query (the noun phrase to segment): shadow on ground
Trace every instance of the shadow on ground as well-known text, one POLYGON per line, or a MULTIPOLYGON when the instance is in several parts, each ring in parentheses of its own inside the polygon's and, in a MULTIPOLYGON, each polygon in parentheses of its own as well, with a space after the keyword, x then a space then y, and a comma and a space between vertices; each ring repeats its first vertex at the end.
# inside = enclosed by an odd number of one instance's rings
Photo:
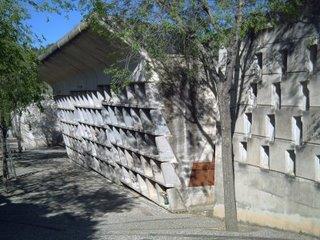
POLYGON ((0 239, 7 239, 92 239, 95 232, 95 227, 97 223, 95 218, 106 215, 111 212, 120 212, 130 210, 134 205, 131 198, 104 179, 84 169, 68 163, 64 157, 64 152, 60 152, 52 151, 45 155, 37 151, 35 152, 27 152, 21 158, 16 160, 16 165, 20 168, 30 168, 29 172, 18 177, 18 179, 11 183, 11 189, 10 193, 4 193, 2 187, 0 195, 0 239))
POLYGON ((0 195, 0 231, 1 239, 16 239, 14 240, 23 239, 68 239, 91 239, 91 237, 94 232, 95 221, 90 220, 90 218, 86 218, 82 216, 76 216, 71 213, 67 213, 53 214, 52 210, 44 205, 27 203, 13 203, 6 198, 0 195), (76 223, 77 228, 74 227, 76 223))
POLYGON ((25 151, 22 155, 16 154, 15 157, 17 160, 16 165, 19 167, 30 167, 28 166, 36 167, 40 165, 40 167, 45 163, 50 164, 54 164, 56 159, 60 160, 62 158, 67 158, 67 155, 65 151, 60 147, 55 147, 49 149, 45 148, 37 150, 33 150, 25 151))

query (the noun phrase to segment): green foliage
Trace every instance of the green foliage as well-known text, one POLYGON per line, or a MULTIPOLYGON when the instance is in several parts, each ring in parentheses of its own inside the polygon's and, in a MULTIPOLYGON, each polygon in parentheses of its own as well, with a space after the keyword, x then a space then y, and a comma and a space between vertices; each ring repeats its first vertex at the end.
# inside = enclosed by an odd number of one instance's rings
POLYGON ((30 103, 35 103, 39 104, 46 89, 46 85, 38 78, 38 65, 37 54, 43 52, 43 49, 34 49, 32 46, 36 37, 32 32, 30 26, 26 24, 26 20, 30 17, 28 11, 32 8, 38 11, 52 12, 61 14, 70 10, 75 9, 74 1, 64 0, 45 0, 41 1, 29 0, 2 0, 0 3, 0 104, 0 127, 7 127, 11 122, 10 118, 13 111, 20 111, 27 107, 30 103))
MULTIPOLYGON (((124 39, 130 46, 135 55, 142 49, 148 52, 149 56, 162 66, 175 64, 187 63, 187 73, 192 73, 198 68, 199 63, 206 67, 210 66, 210 75, 216 77, 215 81, 219 81, 219 74, 214 68, 217 64, 216 59, 220 48, 225 47, 230 52, 235 43, 235 38, 238 31, 242 39, 250 33, 255 34, 283 20, 296 19, 300 17, 300 9, 304 1, 300 0, 254 0, 232 1, 208 0, 176 0, 172 1, 156 0, 98 0, 87 2, 86 6, 93 4, 89 8, 91 13, 95 13, 95 19, 103 20, 107 26, 114 30, 112 34, 119 38, 124 39), (241 17, 240 30, 237 24, 237 10, 240 6, 241 17)), ((96 29, 101 32, 106 32, 103 26, 97 24, 96 29)), ((190 79, 195 77, 191 74, 190 79)))
POLYGON ((274 21, 280 20, 284 21, 288 21, 295 20, 300 17, 302 13, 301 9, 308 3, 306 2, 312 2, 313 1, 295 0, 272 0, 269 2, 270 14, 273 18, 271 19, 274 21))
POLYGON ((30 43, 32 38, 29 29, 24 23, 24 21, 28 16, 27 12, 21 6, 18 1, 10 0, 5 0, 0 3, 0 103, 1 101, 0 110, 1 126, 4 127, 3 124, 9 125, 11 121, 11 115, 13 111, 23 109, 31 103, 41 100, 41 95, 45 89, 43 83, 39 80, 37 70, 38 65, 37 56, 30 43))
POLYGON ((112 91, 116 93, 119 93, 124 88, 131 83, 131 73, 128 69, 119 67, 114 65, 111 66, 105 69, 104 73, 112 77, 111 86, 112 91))

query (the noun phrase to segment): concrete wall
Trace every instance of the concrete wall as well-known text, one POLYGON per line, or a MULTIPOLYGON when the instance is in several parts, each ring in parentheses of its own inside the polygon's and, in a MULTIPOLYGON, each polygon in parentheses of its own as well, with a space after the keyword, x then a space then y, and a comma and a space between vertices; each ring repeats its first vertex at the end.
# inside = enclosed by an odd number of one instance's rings
MULTIPOLYGON (((110 90, 110 78, 102 73, 106 65, 114 63, 122 50, 114 48, 115 44, 106 44, 87 32, 82 32, 65 46, 60 48, 45 61, 42 68, 44 77, 50 72, 50 82, 53 87, 59 110, 59 117, 68 153, 71 158, 81 164, 95 170, 113 181, 125 184, 163 207, 173 210, 188 209, 191 205, 210 204, 215 200, 214 215, 223 216, 223 193, 220 148, 217 144, 215 119, 217 115, 215 98, 205 84, 179 81, 172 77, 169 88, 162 87, 162 74, 146 74, 144 60, 138 60, 132 71, 134 81, 117 95, 110 90), (108 60, 103 60, 103 56, 108 56, 108 60), (69 67, 64 66, 65 60, 69 67)), ((299 24, 263 32, 252 42, 243 42, 246 54, 242 61, 242 94, 234 138, 236 192, 239 219, 269 226, 316 234, 320 234, 319 180, 320 165, 319 116, 320 108, 318 67, 319 56, 315 64, 310 50, 317 44, 318 35, 317 28, 311 25, 299 24)))
MULTIPOLYGON (((280 28, 266 31, 258 36, 254 41, 249 54, 251 59, 248 63, 249 69, 242 72, 244 81, 244 94, 241 100, 241 106, 234 137, 236 195, 239 219, 263 225, 320 235, 320 180, 318 176, 320 172, 319 161, 320 147, 319 136, 320 126, 319 122, 320 104, 320 97, 319 65, 320 53, 318 44, 319 34, 316 25, 299 23, 293 26, 284 26, 280 28), (315 48, 317 53, 317 60, 313 62, 311 54, 315 48), (262 66, 258 65, 257 53, 261 53, 262 59, 262 66), (252 84, 257 84, 257 94, 252 94, 252 84), (283 72, 284 54, 287 55, 287 66, 283 72), (280 92, 281 98, 280 104, 278 95, 280 92), (270 117, 273 119, 270 124, 270 117)), ((223 201, 221 179, 221 162, 217 160, 216 174, 217 180, 215 195, 216 199, 215 214, 223 217, 223 201)))
MULTIPOLYGON (((184 102, 177 106, 169 97, 165 98, 159 86, 159 76, 154 73, 147 77, 144 60, 140 60, 132 69, 133 82, 116 94, 110 90, 110 78, 103 73, 105 66, 101 64, 55 82, 51 83, 58 106, 60 123, 64 139, 69 157, 84 166, 91 168, 112 180, 126 185, 158 204, 171 210, 183 210, 193 205, 213 203, 213 183, 208 185, 206 181, 191 185, 190 179, 194 172, 212 172, 210 176, 213 176, 214 147, 207 142, 201 135, 201 131, 185 117, 180 112, 189 112, 184 102), (195 169, 193 162, 209 164, 210 169, 195 169)), ((214 125, 203 116, 199 122, 210 137, 214 136, 214 125)), ((212 104, 212 99, 208 102, 212 104)))
POLYGON ((17 137, 19 133, 19 125, 20 123, 21 135, 22 142, 21 140, 22 149, 30 149, 42 147, 52 146, 64 144, 63 143, 62 135, 59 126, 57 116, 57 107, 53 99, 48 94, 41 104, 43 109, 40 111, 39 107, 33 104, 27 107, 25 111, 23 111, 21 116, 17 115, 13 116, 11 133, 12 137, 17 137))
POLYGON ((216 101, 213 93, 209 90, 205 84, 198 82, 191 83, 184 79, 172 78, 176 80, 170 83, 170 90, 164 89, 160 85, 157 88, 164 104, 164 109, 163 114, 170 132, 169 142, 178 161, 177 170, 181 183, 181 189, 182 197, 187 207, 195 205, 208 205, 213 204, 214 177, 215 157, 216 127, 215 121, 217 113, 216 101))

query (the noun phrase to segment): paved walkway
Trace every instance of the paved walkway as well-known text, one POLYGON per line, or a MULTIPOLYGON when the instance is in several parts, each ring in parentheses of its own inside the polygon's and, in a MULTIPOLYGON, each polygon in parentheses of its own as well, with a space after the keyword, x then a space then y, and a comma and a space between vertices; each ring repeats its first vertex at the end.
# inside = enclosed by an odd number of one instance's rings
POLYGON ((312 239, 311 237, 264 228, 242 225, 240 233, 228 233, 223 230, 223 224, 220 220, 201 216, 186 214, 173 214, 168 212, 135 193, 121 186, 115 185, 92 171, 88 171, 73 164, 67 159, 64 150, 56 149, 31 151, 24 153, 23 157, 15 163, 19 179, 10 185, 11 190, 7 195, 0 186, 0 239, 14 240, 19 239, 27 240, 42 239, 46 240, 73 239, 169 239, 312 239))

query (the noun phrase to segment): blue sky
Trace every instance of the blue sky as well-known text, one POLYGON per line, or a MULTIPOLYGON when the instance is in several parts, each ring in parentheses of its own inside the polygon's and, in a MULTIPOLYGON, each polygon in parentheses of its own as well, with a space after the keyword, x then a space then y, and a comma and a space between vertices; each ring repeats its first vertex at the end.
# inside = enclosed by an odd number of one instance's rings
POLYGON ((33 32, 41 39, 41 43, 35 39, 34 46, 38 47, 42 45, 43 47, 58 40, 62 37, 81 21, 82 18, 80 13, 76 11, 70 12, 69 13, 60 15, 51 13, 38 12, 31 8, 30 13, 30 18, 27 22, 32 28, 33 32))

